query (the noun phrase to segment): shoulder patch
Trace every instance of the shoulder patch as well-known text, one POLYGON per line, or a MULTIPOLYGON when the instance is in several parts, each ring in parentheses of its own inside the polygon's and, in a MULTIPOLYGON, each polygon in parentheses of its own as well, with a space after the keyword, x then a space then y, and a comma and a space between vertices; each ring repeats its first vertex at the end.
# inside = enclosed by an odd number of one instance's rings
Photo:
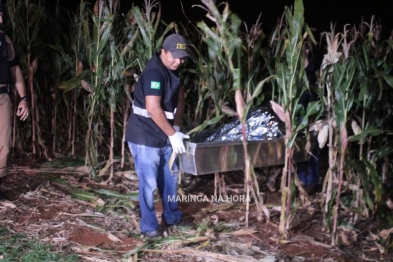
POLYGON ((151 82, 151 89, 160 90, 160 82, 152 81, 151 82))

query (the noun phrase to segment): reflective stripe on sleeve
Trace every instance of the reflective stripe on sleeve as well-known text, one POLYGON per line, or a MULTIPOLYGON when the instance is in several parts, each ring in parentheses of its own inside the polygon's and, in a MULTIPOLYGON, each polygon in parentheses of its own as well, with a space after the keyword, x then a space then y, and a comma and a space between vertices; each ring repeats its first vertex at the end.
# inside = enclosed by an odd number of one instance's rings
MULTIPOLYGON (((151 116, 147 111, 146 109, 141 108, 134 105, 134 102, 132 105, 133 112, 136 114, 141 116, 150 118, 151 116)), ((174 119, 175 114, 176 110, 176 108, 174 112, 175 113, 164 111, 164 112, 167 119, 174 119)))

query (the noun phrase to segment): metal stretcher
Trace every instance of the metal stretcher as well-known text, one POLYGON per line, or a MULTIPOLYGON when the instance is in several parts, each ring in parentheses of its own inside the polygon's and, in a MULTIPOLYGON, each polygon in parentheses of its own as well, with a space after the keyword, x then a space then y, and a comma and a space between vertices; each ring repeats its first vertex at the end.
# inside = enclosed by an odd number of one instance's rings
MULTIPOLYGON (((186 153, 179 154, 180 166, 180 171, 195 175, 200 175, 217 173, 230 171, 241 170, 245 168, 244 149, 241 141, 207 142, 198 142, 186 141, 186 153)), ((269 140, 253 141, 248 141, 248 149, 253 167, 263 167, 284 165, 285 159, 285 137, 280 137, 269 140)), ((307 141, 306 137, 299 137, 295 140, 294 147, 294 161, 299 162, 306 161, 310 158, 310 154, 305 150, 307 141)), ((310 139, 311 145, 317 141, 315 133, 310 139)))

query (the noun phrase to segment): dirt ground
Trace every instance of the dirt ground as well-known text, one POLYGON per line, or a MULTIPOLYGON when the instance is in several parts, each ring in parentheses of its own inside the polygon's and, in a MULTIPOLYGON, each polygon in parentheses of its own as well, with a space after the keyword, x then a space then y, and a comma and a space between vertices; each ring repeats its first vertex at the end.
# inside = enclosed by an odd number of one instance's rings
MULTIPOLYGON (((138 202, 129 199, 125 201, 99 194, 94 195, 89 201, 74 197, 70 192, 92 191, 93 189, 110 190, 124 194, 129 194, 137 190, 137 182, 133 173, 118 173, 113 179, 113 184, 107 185, 90 180, 76 169, 70 170, 49 168, 39 165, 29 166, 24 163, 12 163, 10 170, 10 175, 1 182, 0 189, 11 201, 0 202, 0 224, 13 233, 21 233, 51 245, 55 251, 66 253, 71 251, 77 253, 83 261, 311 261, 393 261, 393 255, 381 255, 380 248, 367 236, 359 231, 367 231, 366 227, 359 230, 357 235, 341 233, 340 239, 346 239, 337 247, 330 246, 331 236, 324 225, 318 195, 310 197, 310 204, 305 208, 299 207, 293 219, 293 225, 287 241, 279 241, 279 227, 281 194, 277 192, 267 192, 261 184, 262 190, 265 194, 265 205, 270 213, 270 219, 259 220, 255 205, 250 204, 249 222, 246 228, 246 204, 239 202, 197 201, 179 203, 185 216, 190 216, 198 224, 198 229, 167 229, 165 233, 168 237, 155 242, 143 240, 139 233, 139 217, 138 202)), ((209 201, 214 192, 214 175, 199 176, 185 176, 181 187, 185 195, 206 196, 209 201)), ((243 195, 243 173, 233 172, 224 175, 226 194, 243 195)), ((161 216, 161 205, 157 201, 157 217, 161 216)))

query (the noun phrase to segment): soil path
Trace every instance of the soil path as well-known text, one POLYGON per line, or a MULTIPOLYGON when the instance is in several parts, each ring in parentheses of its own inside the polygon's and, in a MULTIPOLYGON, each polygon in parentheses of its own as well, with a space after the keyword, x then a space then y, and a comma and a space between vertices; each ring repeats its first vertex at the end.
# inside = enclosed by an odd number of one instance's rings
MULTIPOLYGON (((49 244, 60 253, 75 252, 85 261, 124 261, 128 258, 141 261, 331 261, 393 261, 393 257, 389 255, 382 256, 374 242, 362 236, 360 228, 357 235, 344 231, 340 237, 345 240, 337 247, 330 247, 331 238, 324 224, 318 194, 309 198, 308 208, 299 208, 294 216, 288 241, 279 241, 280 192, 266 192, 266 205, 270 213, 270 220, 259 219, 252 202, 249 217, 249 227, 245 228, 245 204, 241 202, 216 202, 211 198, 214 194, 214 177, 209 175, 198 177, 185 175, 181 188, 188 198, 179 204, 186 216, 192 217, 198 225, 198 229, 166 229, 167 237, 155 242, 147 241, 140 237, 138 226, 139 217, 138 202, 129 200, 108 197, 92 190, 109 190, 127 195, 137 190, 137 183, 133 174, 116 176, 111 186, 96 183, 80 174, 33 172, 39 168, 13 165, 9 176, 2 180, 0 191, 5 193, 11 201, 0 202, 0 224, 13 233, 21 233, 49 244), (89 201, 72 197, 75 192, 95 192, 89 201), (140 250, 130 256, 132 250, 140 250), (190 201, 190 196, 195 196, 194 201, 190 201)), ((225 174, 225 190, 228 195, 243 195, 243 175, 238 172, 225 174)), ((161 205, 157 201, 157 217, 161 215, 161 205)))

